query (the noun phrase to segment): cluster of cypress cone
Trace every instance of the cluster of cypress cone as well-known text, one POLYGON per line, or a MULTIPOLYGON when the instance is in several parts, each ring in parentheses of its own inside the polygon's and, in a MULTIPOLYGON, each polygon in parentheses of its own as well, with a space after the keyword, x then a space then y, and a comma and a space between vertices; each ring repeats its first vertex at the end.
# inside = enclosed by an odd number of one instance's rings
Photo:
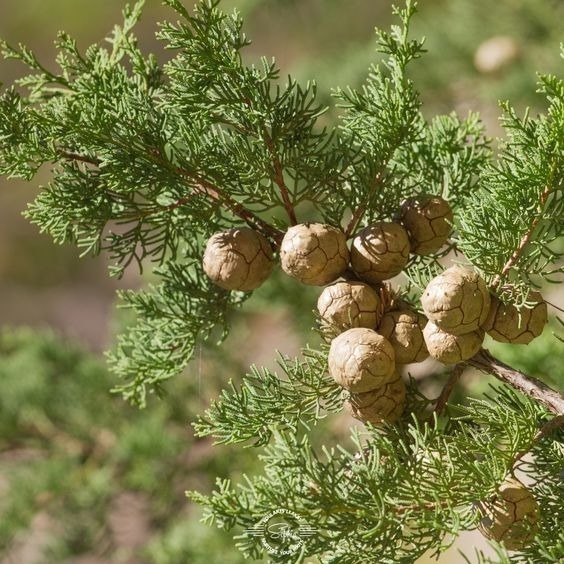
MULTIPOLYGON (((469 359, 480 350, 486 331, 497 341, 526 344, 541 333, 547 320, 547 307, 539 293, 532 293, 530 297, 535 307, 518 309, 492 295, 478 273, 460 266, 452 266, 432 280, 423 293, 421 303, 424 315, 410 308, 407 304, 389 299, 388 289, 382 283, 398 275, 407 265, 410 254, 424 255, 437 252, 447 241, 452 230, 453 214, 448 202, 438 196, 425 194, 406 200, 402 205, 396 222, 380 221, 367 226, 355 236, 349 249, 345 235, 341 229, 320 223, 295 224, 286 231, 279 250, 280 264, 285 273, 305 284, 326 287, 320 295, 317 306, 322 322, 334 336, 329 353, 329 373, 349 394, 346 404, 353 415, 364 422, 397 421, 405 405, 405 386, 398 372, 399 367, 431 357, 445 364, 455 364, 469 359)), ((241 227, 218 233, 209 239, 204 253, 203 270, 216 284, 228 290, 250 291, 256 289, 269 277, 274 265, 274 253, 268 239, 253 229, 241 227)))
MULTIPOLYGON (((333 338, 329 353, 329 373, 346 392, 345 405, 352 415, 366 423, 396 422, 405 410, 406 388, 399 372, 402 365, 423 361, 429 356, 445 364, 455 364, 469 359, 479 351, 487 331, 497 341, 526 344, 541 333, 547 319, 547 307, 540 294, 531 294, 536 304, 533 308, 517 308, 492 295, 483 279, 475 271, 459 266, 450 267, 429 283, 421 299, 424 316, 403 302, 392 299, 384 282, 398 275, 408 264, 410 254, 423 255, 435 253, 445 245, 452 231, 453 213, 447 201, 436 195, 420 195, 403 202, 396 222, 380 221, 367 226, 354 237, 349 250, 344 232, 334 226, 318 223, 296 224, 287 230, 279 247, 280 266, 287 274, 307 285, 326 286, 319 297, 317 305, 321 321, 333 338)), ((271 274, 274 264, 274 252, 267 238, 253 229, 241 227, 214 234, 208 241, 203 258, 204 271, 217 285, 229 290, 249 291, 258 288, 271 274)))
MULTIPOLYGON (((407 265, 410 254, 423 255, 436 253, 447 241, 452 230, 453 214, 448 202, 438 196, 422 195, 404 201, 396 222, 378 222, 367 226, 354 237, 349 249, 344 231, 326 224, 310 223, 294 225, 287 230, 280 245, 279 258, 282 270, 305 285, 325 286, 316 304, 322 324, 331 339, 328 361, 329 373, 344 390, 344 407, 351 415, 365 423, 395 423, 402 415, 406 405, 406 386, 400 374, 402 365, 423 361, 430 356, 445 364, 455 364, 469 359, 480 350, 486 332, 494 339, 505 343, 527 344, 541 333, 547 320, 547 306, 539 293, 531 293, 529 301, 534 301, 534 307, 518 309, 493 295, 480 275, 467 267, 453 266, 431 280, 420 299, 424 315, 413 309, 406 303, 392 298, 388 287, 382 283, 399 274, 407 265)), ((252 291, 266 281, 274 268, 274 252, 267 238, 253 229, 241 227, 214 234, 208 241, 203 258, 203 269, 212 281, 226 290, 252 291)), ((523 484, 513 479, 502 485, 495 503, 483 504, 480 529, 487 537, 504 542, 509 549, 523 546, 530 540, 536 519, 537 505, 523 484)))
MULTIPOLYGON (((407 265, 410 253, 423 254, 436 252, 445 244, 451 231, 453 216, 449 204, 439 196, 423 195, 404 201, 397 222, 377 222, 366 227, 355 236, 349 249, 345 235, 341 229, 320 223, 299 224, 288 228, 280 245, 279 258, 282 269, 289 275, 307 285, 326 286, 319 298, 318 308, 322 321, 334 334, 341 333, 333 340, 329 357, 329 369, 332 376, 348 393, 345 405, 354 416, 365 422, 395 422, 403 412, 406 401, 406 387, 398 371, 400 365, 423 360, 428 356, 422 332, 426 322, 425 317, 404 304, 395 304, 391 310, 382 298, 386 291, 381 283, 399 274, 407 265)), ((258 287, 269 277, 274 265, 273 251, 267 239, 261 234, 249 228, 236 228, 213 235, 207 243, 203 262, 204 270, 215 283, 228 290, 250 291, 258 287)))

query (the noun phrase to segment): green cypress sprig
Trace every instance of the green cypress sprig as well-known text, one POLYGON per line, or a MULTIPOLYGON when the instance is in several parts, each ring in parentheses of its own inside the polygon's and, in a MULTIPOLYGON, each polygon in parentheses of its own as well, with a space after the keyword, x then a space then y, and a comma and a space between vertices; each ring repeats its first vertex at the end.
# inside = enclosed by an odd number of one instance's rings
MULTIPOLYGON (((475 528, 478 519, 474 503, 495 496, 495 489, 513 467, 516 458, 522 450, 541 449, 541 443, 534 443, 540 424, 548 415, 534 400, 525 400, 514 392, 503 390, 487 401, 472 400, 465 414, 446 430, 414 425, 404 430, 397 427, 370 431, 368 442, 358 435, 352 435, 353 449, 314 447, 306 436, 297 436, 292 433, 276 433, 273 441, 260 456, 264 466, 263 474, 247 479, 236 487, 227 482, 218 482, 218 488, 209 496, 190 493, 190 497, 207 508, 207 521, 223 528, 242 527, 248 530, 240 536, 239 547, 248 557, 259 557, 262 551, 261 540, 249 534, 248 529, 274 508, 284 508, 297 514, 316 530, 301 558, 318 554, 323 561, 354 562, 363 561, 411 562, 431 548, 440 547, 443 551, 450 543, 449 538, 461 530, 475 528)), ((558 539, 545 534, 553 529, 555 516, 549 512, 542 515, 541 534, 544 543, 530 549, 529 556, 558 549, 558 539)), ((539 480, 536 487, 554 502, 558 485, 555 473, 548 481, 539 480)), ((557 430, 542 439, 558 448, 557 430)), ((537 477, 536 460, 526 467, 526 472, 537 477)), ((542 468, 551 467, 552 462, 540 462, 542 468)), ((548 454, 548 460, 555 460, 554 454, 548 454)))

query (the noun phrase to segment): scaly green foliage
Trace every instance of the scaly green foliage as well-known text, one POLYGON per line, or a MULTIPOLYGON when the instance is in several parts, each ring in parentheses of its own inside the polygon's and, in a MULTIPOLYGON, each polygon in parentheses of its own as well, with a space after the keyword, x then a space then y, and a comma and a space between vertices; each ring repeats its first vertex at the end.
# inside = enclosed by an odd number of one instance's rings
POLYGON ((341 410, 342 404, 340 400, 341 390, 326 374, 326 360, 324 352, 309 350, 303 350, 304 360, 281 358, 278 362, 285 376, 284 380, 268 369, 259 370, 254 366, 251 374, 246 375, 240 390, 231 382, 229 391, 224 390, 220 399, 212 404, 205 417, 200 419, 195 428, 199 436, 213 435, 218 443, 233 443, 256 439, 255 446, 267 444, 271 438, 275 428, 288 429, 298 433, 298 424, 306 425, 309 421, 318 419, 328 412, 341 410))
POLYGON ((558 281, 557 274, 564 272, 559 262, 563 255, 559 242, 564 234, 564 81, 554 76, 540 76, 540 90, 547 98, 549 105, 547 113, 534 120, 526 115, 522 120, 507 102, 502 105, 504 112, 501 122, 509 135, 502 148, 499 160, 486 166, 481 176, 482 190, 475 193, 459 216, 460 236, 459 249, 492 280, 500 276, 513 285, 514 302, 522 302, 527 295, 527 289, 543 279, 558 281), (522 244, 527 244, 527 253, 515 259, 508 270, 505 266, 522 244))
POLYGON ((530 450, 541 423, 549 415, 532 400, 524 400, 514 392, 500 391, 487 400, 474 400, 444 428, 414 425, 403 428, 369 429, 365 436, 352 435, 352 451, 341 447, 314 447, 308 436, 277 432, 274 440, 259 456, 264 467, 263 473, 233 487, 229 481, 219 480, 215 491, 208 497, 191 491, 190 497, 208 508, 207 521, 221 528, 242 528, 246 530, 238 537, 240 549, 250 557, 258 557, 262 551, 261 539, 250 534, 253 525, 274 508, 285 507, 302 517, 316 532, 292 558, 274 553, 270 554, 274 562, 303 561, 303 557, 319 555, 322 562, 413 562, 430 549, 440 552, 448 547, 459 531, 474 528, 479 520, 473 504, 495 495, 496 487, 511 469, 525 472, 537 480, 532 492, 545 503, 540 526, 540 541, 523 552, 516 561, 541 562, 544 555, 561 555, 562 546, 557 532, 558 524, 564 515, 558 499, 560 488, 557 468, 560 463, 562 434, 545 437, 534 445, 533 453, 545 453, 531 463, 513 464, 520 452, 530 450))

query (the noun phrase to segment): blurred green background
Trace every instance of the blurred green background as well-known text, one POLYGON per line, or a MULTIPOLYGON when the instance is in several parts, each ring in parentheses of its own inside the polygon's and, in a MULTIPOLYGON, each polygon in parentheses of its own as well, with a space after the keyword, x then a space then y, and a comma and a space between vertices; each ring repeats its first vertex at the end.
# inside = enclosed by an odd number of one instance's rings
MULTIPOLYGON (((104 258, 78 260, 76 248, 56 246, 20 216, 47 175, 30 185, 0 179, 0 325, 32 329, 5 329, 0 336, 0 562, 22 564, 64 562, 83 563, 226 563, 242 561, 230 536, 198 524, 199 510, 185 502, 185 489, 211 489, 215 475, 236 477, 256 464, 255 451, 211 446, 210 442, 194 439, 189 424, 231 376, 237 381, 251 363, 272 365, 275 348, 293 356, 305 342, 313 318, 305 304, 314 305, 315 292, 295 298, 300 307, 289 308, 264 290, 235 321, 233 333, 221 351, 203 347, 190 367, 171 384, 171 396, 139 413, 108 393, 113 384, 99 353, 110 346, 116 330, 115 289, 143 284, 136 272, 130 270, 120 282, 109 278, 104 258)), ((413 69, 412 75, 422 93, 425 114, 479 110, 491 135, 499 134, 497 100, 510 98, 518 108, 543 109, 535 91, 536 71, 557 72, 563 67, 557 53, 564 36, 564 3, 560 0, 425 0, 414 23, 413 34, 426 36, 429 53, 413 69)), ((390 3, 379 0, 224 0, 225 8, 238 8, 246 18, 245 30, 253 41, 247 59, 275 56, 284 75, 318 82, 322 99, 329 102, 331 87, 359 85, 375 57, 373 26, 387 27, 392 20, 390 3)), ((122 3, 115 0, 0 0, 0 36, 11 43, 26 43, 48 67, 54 58, 53 39, 61 28, 77 38, 83 48, 103 38, 120 17, 122 3)), ((553 380, 563 359, 561 346, 549 330, 528 348, 496 346, 503 359, 553 380)), ((165 62, 167 55, 154 37, 156 22, 172 15, 158 1, 148 0, 144 17, 137 31, 142 46, 165 62)), ((325 425, 328 442, 347 436, 351 421, 344 417, 325 425)), ((0 81, 9 84, 24 71, 17 63, 1 61, 0 81)), ((491 379, 469 374, 465 378, 466 388, 480 394, 491 379)), ((457 547, 469 549, 480 537, 466 534, 457 547)), ((455 551, 449 551, 440 562, 464 562, 455 551)), ((548 288, 549 300, 562 304, 562 295, 548 288)), ((431 380, 426 384, 431 394, 438 383, 431 380)), ((415 376, 424 378, 428 365, 415 376)))

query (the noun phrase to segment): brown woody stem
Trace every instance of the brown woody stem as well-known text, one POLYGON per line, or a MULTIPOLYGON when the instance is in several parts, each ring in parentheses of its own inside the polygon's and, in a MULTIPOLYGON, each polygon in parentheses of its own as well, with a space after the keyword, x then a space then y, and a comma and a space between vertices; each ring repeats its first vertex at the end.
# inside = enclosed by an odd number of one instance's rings
POLYGON ((533 377, 524 374, 516 370, 492 356, 487 350, 483 349, 478 353, 464 364, 466 364, 482 371, 493 375, 500 380, 510 385, 525 394, 540 402, 558 416, 564 415, 564 395, 558 391, 553 389, 541 381, 533 377))
POLYGON ((196 182, 193 186, 194 189, 216 201, 234 214, 242 219, 250 226, 256 229, 266 236, 272 239, 279 245, 283 237, 283 233, 256 215, 241 204, 222 191, 216 186, 204 179, 198 178, 188 171, 178 168, 176 172, 196 182))
POLYGON ((60 150, 59 153, 61 157, 67 160, 71 160, 78 161, 94 165, 99 166, 101 162, 100 159, 83 155, 76 153, 68 151, 60 150))
POLYGON ((293 204, 290 197, 289 191, 284 181, 282 164, 273 144, 272 139, 265 128, 263 136, 265 143, 271 155, 274 171, 274 181, 278 186, 284 207, 292 225, 296 225, 298 223, 293 204))
MULTIPOLYGON (((444 410, 450 396, 466 367, 463 363, 455 365, 449 378, 447 382, 444 386, 441 392, 436 401, 434 412, 437 416, 441 414, 444 410)), ((434 416, 431 415, 431 421, 434 416)))

